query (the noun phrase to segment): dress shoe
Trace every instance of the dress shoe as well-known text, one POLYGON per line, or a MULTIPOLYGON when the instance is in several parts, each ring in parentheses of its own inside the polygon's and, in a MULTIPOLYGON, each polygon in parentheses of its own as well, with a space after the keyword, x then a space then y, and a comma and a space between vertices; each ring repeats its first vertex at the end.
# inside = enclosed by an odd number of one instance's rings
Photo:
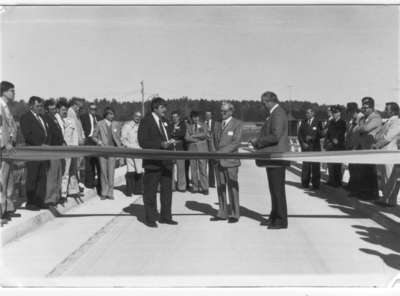
POLYGON ((67 202, 67 198, 63 197, 59 199, 58 203, 62 205, 66 203, 67 202))
POLYGON ((319 186, 312 186, 311 189, 314 190, 319 190, 319 186))
POLYGON ((268 218, 270 219, 264 220, 259 224, 262 226, 268 226, 274 223, 274 219, 268 218))
POLYGON ((0 225, 1 227, 6 224, 7 224, 9 220, 5 218, 1 218, 0 221, 0 225))
POLYGON ((32 211, 39 211, 40 209, 41 208, 37 206, 32 204, 27 204, 25 207, 25 209, 32 211))
POLYGON ((210 218, 210 221, 223 221, 228 220, 226 218, 222 218, 215 216, 217 217, 214 217, 210 218))
POLYGON ((156 222, 145 222, 145 225, 152 228, 157 228, 158 226, 156 222))
POLYGON ((114 200, 114 197, 112 196, 108 196, 105 198, 111 199, 109 200, 114 200))
POLYGON ((273 223, 267 227, 269 228, 267 229, 287 229, 288 225, 287 227, 287 224, 279 223, 273 223))
POLYGON ((209 195, 209 190, 205 190, 201 191, 202 194, 205 195, 209 195))
POLYGON ((22 214, 13 212, 9 211, 11 212, 7 212, 7 214, 10 218, 14 218, 21 217, 21 215, 22 214))
POLYGON ((106 200, 108 198, 105 196, 100 196, 100 200, 106 200))
POLYGON ((240 220, 239 219, 231 217, 228 219, 228 223, 236 223, 240 220))
POLYGON ((167 220, 165 219, 161 219, 160 218, 159 223, 162 224, 176 225, 179 223, 171 219, 167 220))

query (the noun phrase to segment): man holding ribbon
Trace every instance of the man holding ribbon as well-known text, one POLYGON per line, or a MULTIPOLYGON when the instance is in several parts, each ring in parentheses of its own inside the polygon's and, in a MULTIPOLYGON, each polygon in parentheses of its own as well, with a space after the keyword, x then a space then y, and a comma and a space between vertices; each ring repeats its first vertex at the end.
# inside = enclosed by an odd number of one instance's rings
MULTIPOLYGON (((256 150, 264 152, 285 152, 289 151, 288 127, 288 119, 286 111, 279 105, 278 96, 274 93, 268 91, 262 94, 261 99, 262 104, 269 114, 257 138, 251 140, 250 142, 256 150)), ((269 229, 283 229, 288 227, 287 208, 285 186, 285 174, 287 163, 286 161, 256 160, 257 166, 266 167, 267 174, 271 199, 271 211, 268 219, 266 223, 269 229)))

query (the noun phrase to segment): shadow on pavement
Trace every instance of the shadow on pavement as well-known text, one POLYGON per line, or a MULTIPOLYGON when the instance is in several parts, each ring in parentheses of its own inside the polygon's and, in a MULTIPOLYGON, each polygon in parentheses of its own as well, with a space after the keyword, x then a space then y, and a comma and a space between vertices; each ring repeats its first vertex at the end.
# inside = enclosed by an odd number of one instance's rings
MULTIPOLYGON (((348 197, 348 193, 342 188, 332 188, 325 185, 321 184, 320 190, 314 191, 305 190, 303 191, 313 197, 324 199, 329 205, 331 207, 339 210, 346 214, 348 218, 368 218, 375 221, 371 215, 361 214, 366 212, 370 213, 379 212, 389 212, 400 216, 399 208, 383 208, 371 203, 364 202, 362 205, 358 205, 348 197)), ((359 250, 368 254, 380 257, 387 266, 400 270, 400 239, 397 234, 389 229, 384 228, 368 227, 360 225, 353 225, 361 239, 369 243, 385 247, 396 252, 385 254, 376 250, 365 248, 360 248, 359 250)), ((301 188, 300 179, 299 182, 286 181, 287 185, 301 188)), ((301 173, 293 169, 289 169, 290 172, 300 177, 301 173)), ((394 222, 396 224, 400 227, 400 223, 394 222)))
POLYGON ((144 206, 140 204, 132 204, 127 207, 123 208, 123 211, 131 215, 136 217, 138 221, 144 224, 145 224, 145 213, 144 206))

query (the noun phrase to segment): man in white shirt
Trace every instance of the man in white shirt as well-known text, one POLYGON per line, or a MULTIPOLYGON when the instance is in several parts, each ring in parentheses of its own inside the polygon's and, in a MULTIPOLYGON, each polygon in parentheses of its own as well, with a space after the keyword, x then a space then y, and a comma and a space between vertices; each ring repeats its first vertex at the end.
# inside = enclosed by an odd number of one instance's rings
MULTIPOLYGON (((0 85, 0 150, 3 149, 11 151, 15 145, 17 132, 17 127, 13 117, 8 107, 8 103, 14 101, 15 94, 14 85, 11 83, 3 80, 0 85)), ((5 224, 11 217, 20 216, 19 214, 14 214, 15 210, 12 198, 11 200, 14 186, 12 170, 12 164, 4 161, 0 161, 1 176, 0 181, 0 207, 1 225, 5 224)))

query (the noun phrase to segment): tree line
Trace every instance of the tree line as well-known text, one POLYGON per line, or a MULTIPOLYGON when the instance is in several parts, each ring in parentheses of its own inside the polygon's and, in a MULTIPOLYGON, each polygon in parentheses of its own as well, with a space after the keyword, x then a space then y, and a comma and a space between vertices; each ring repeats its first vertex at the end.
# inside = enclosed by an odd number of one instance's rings
MULTIPOLYGON (((168 99, 168 113, 178 109, 182 117, 189 116, 191 111, 195 110, 203 114, 207 111, 211 111, 216 119, 220 119, 220 100, 192 99, 184 97, 173 99, 168 99)), ((320 105, 316 103, 305 101, 286 101, 280 103, 288 113, 290 120, 298 121, 305 118, 305 113, 308 108, 313 108, 316 113, 316 117, 321 120, 327 120, 327 111, 328 105, 320 105)), ((243 100, 241 101, 231 101, 235 108, 234 116, 245 122, 260 122, 265 120, 265 110, 259 100, 243 100)), ((105 98, 93 100, 97 106, 100 117, 103 111, 106 106, 110 106, 115 109, 116 116, 116 120, 123 121, 131 119, 134 112, 142 110, 141 102, 120 102, 115 99, 108 99, 105 98)), ((23 113, 28 110, 27 102, 22 101, 16 101, 11 104, 10 109, 18 122, 23 113)), ((86 112, 88 104, 92 103, 80 97, 83 103, 83 107, 81 112, 86 112)), ((150 109, 150 102, 145 102, 145 113, 150 109)), ((343 110, 345 106, 341 106, 343 110)))

